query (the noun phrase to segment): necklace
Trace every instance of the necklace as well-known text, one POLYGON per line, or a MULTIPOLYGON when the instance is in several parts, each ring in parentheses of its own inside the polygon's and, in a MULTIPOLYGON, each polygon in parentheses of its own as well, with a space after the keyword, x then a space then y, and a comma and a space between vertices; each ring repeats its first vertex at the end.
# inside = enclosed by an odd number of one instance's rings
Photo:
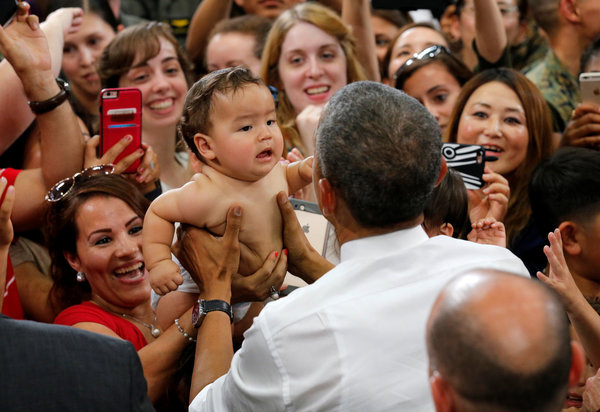
POLYGON ((128 319, 136 322, 142 325, 150 330, 152 336, 155 338, 159 337, 162 332, 159 328, 155 326, 157 319, 156 313, 153 312, 154 317, 153 318, 153 323, 149 324, 128 314, 115 312, 104 305, 94 301, 97 305, 108 311, 125 319, 128 319))

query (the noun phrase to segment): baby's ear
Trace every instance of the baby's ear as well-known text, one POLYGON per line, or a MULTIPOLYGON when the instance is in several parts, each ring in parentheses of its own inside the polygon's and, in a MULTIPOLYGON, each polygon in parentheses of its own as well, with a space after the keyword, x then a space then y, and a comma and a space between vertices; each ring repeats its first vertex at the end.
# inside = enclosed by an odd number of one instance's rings
POLYGON ((212 160, 216 157, 215 153, 213 149, 213 141, 211 137, 207 135, 200 133, 196 133, 194 136, 194 143, 200 154, 204 159, 208 160, 212 160))

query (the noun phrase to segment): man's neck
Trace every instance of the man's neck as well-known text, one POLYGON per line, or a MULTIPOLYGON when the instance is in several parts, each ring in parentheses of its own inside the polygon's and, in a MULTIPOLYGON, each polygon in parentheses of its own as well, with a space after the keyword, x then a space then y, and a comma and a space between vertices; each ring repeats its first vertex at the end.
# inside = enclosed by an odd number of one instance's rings
POLYGON ((571 26, 565 26, 558 30, 549 40, 550 46, 563 66, 575 77, 578 75, 580 67, 579 67, 581 55, 589 44, 589 41, 581 36, 575 28, 571 26))
POLYGON ((596 298, 600 298, 600 283, 590 279, 582 276, 575 272, 576 271, 570 270, 577 286, 584 296, 588 300, 596 298))
POLYGON ((420 216, 409 221, 403 222, 388 226, 375 228, 366 228, 360 225, 355 221, 351 224, 342 226, 338 224, 334 225, 338 241, 340 246, 347 242, 358 239, 390 233, 405 229, 408 229, 416 226, 422 223, 423 219, 422 214, 420 216))

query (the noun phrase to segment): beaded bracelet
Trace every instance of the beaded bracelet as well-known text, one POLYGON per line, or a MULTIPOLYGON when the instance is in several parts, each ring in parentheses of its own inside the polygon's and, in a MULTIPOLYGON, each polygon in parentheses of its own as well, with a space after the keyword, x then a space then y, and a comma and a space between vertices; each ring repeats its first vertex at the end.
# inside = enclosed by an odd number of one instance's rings
POLYGON ((191 342, 196 342, 196 339, 195 339, 191 336, 180 326, 178 317, 174 321, 175 324, 177 328, 183 335, 186 338, 191 342))

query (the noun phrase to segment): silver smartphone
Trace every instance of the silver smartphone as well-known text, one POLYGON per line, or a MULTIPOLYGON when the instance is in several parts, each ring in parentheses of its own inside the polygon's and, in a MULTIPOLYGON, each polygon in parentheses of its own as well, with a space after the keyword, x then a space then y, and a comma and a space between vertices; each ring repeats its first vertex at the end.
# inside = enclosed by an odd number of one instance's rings
POLYGON ((581 73, 579 76, 579 80, 581 92, 582 102, 593 103, 600 106, 600 72, 588 72, 586 73, 581 73))

